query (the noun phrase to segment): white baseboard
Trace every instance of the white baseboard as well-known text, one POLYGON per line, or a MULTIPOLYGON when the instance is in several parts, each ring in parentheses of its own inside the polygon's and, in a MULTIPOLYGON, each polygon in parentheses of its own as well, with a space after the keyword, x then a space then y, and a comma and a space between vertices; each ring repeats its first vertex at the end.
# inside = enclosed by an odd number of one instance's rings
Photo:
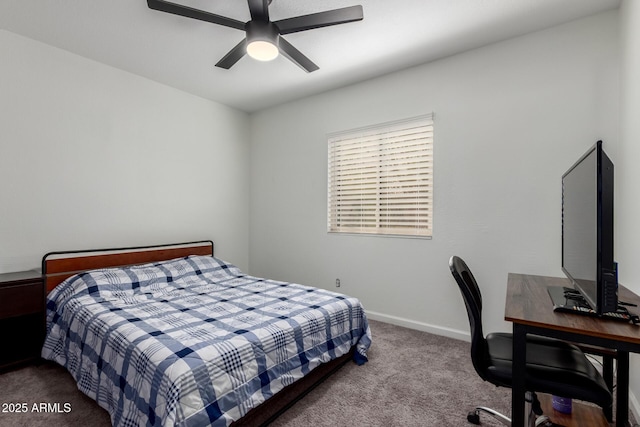
POLYGON ((408 319, 367 310, 366 313, 368 318, 375 320, 400 326, 444 336, 465 341, 470 343, 470 334, 467 332, 430 324, 408 319))

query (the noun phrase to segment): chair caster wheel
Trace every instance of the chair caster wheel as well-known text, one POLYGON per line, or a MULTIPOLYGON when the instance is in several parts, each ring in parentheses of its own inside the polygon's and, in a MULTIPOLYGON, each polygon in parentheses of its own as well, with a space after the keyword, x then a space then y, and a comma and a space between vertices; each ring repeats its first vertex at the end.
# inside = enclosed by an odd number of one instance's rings
POLYGON ((468 422, 476 425, 480 425, 480 417, 478 412, 474 411, 468 413, 467 418, 468 422))
POLYGON ((556 425, 551 421, 549 417, 547 416, 542 415, 542 416, 537 417, 535 423, 535 427, 552 427, 556 425))

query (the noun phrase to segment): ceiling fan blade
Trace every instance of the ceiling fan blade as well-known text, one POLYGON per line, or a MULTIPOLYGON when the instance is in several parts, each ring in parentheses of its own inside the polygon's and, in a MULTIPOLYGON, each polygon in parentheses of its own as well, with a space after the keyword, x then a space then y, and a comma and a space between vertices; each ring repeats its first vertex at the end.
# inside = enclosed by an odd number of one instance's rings
POLYGON ((245 23, 243 22, 197 9, 163 0, 147 0, 148 6, 151 9, 186 17, 221 25, 241 30, 245 29, 245 23))
POLYGON ((268 8, 269 0, 248 0, 248 3, 252 20, 256 20, 269 21, 269 15, 268 8))
POLYGON ((286 57, 307 72, 311 72, 315 71, 320 68, 292 45, 283 38, 281 36, 279 39, 279 44, 280 52, 286 57))
POLYGON ((323 27, 363 20, 363 9, 361 5, 348 7, 306 15, 280 20, 274 22, 278 27, 282 35, 323 27))
POLYGON ((247 41, 248 40, 244 39, 225 55, 215 66, 221 68, 228 69, 231 67, 246 54, 246 49, 247 41))

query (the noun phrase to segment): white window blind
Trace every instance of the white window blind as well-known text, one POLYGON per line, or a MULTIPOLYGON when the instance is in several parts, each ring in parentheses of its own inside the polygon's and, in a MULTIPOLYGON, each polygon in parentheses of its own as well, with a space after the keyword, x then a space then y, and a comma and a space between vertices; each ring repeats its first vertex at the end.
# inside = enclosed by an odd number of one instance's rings
POLYGON ((433 199, 433 114, 410 119, 331 135, 328 141, 328 232, 357 233, 430 237, 432 233, 433 199))

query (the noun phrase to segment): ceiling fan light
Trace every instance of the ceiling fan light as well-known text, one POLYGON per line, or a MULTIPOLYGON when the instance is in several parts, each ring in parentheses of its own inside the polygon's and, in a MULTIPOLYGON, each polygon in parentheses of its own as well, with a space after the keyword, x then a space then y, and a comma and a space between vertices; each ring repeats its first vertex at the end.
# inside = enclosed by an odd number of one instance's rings
POLYGON ((269 61, 275 59, 279 53, 279 30, 272 22, 257 20, 252 20, 247 23, 245 27, 247 38, 247 46, 246 51, 249 56, 260 61, 269 61))
POLYGON ((247 54, 251 57, 257 60, 262 61, 270 61, 276 58, 279 54, 279 50, 277 46, 272 43, 268 41, 260 40, 255 40, 248 43, 247 48, 247 54))

